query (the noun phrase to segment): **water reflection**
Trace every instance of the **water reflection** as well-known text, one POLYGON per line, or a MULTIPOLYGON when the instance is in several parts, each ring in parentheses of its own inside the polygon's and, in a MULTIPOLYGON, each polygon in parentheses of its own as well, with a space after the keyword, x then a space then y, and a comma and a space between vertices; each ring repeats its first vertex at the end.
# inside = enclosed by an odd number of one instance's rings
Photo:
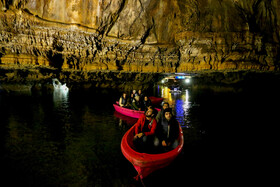
POLYGON ((187 89, 179 93, 176 92, 170 93, 170 88, 169 88, 166 86, 161 86, 161 97, 163 97, 165 101, 169 103, 171 108, 173 108, 176 116, 176 118, 180 123, 183 126, 188 128, 189 126, 187 122, 186 121, 186 117, 188 116, 188 112, 191 105, 191 103, 189 100, 189 90, 187 89))
POLYGON ((118 112, 117 113, 115 110, 114 115, 118 120, 119 118, 119 127, 123 129, 128 128, 132 126, 136 123, 138 119, 134 118, 132 118, 128 116, 123 115, 118 112))

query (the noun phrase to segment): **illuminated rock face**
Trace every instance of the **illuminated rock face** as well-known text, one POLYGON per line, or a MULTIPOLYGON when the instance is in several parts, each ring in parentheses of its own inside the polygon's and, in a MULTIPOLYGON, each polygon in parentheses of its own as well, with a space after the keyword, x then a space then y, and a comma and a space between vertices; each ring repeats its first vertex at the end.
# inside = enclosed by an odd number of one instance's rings
POLYGON ((176 72, 214 70, 279 70, 280 11, 280 4, 278 0, 267 1, 261 0, 130 0, 0 0, 0 68, 30 68, 43 67, 65 71, 88 71, 105 70, 132 72, 176 72))

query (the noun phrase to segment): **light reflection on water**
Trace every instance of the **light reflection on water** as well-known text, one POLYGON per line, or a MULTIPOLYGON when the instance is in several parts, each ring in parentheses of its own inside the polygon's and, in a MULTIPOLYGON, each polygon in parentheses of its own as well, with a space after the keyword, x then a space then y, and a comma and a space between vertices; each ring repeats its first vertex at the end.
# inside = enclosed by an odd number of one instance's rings
POLYGON ((53 100, 55 108, 61 108, 65 109, 68 108, 69 103, 68 98, 69 100, 69 96, 68 92, 66 92, 63 90, 54 90, 53 95, 53 100))
POLYGON ((174 111, 174 113, 176 116, 176 118, 183 127, 189 128, 189 124, 186 121, 186 119, 188 115, 189 108, 191 107, 191 103, 189 99, 189 91, 188 89, 184 90, 180 93, 170 93, 170 89, 169 88, 165 86, 161 86, 161 97, 163 97, 165 102, 168 102, 170 106, 174 111))

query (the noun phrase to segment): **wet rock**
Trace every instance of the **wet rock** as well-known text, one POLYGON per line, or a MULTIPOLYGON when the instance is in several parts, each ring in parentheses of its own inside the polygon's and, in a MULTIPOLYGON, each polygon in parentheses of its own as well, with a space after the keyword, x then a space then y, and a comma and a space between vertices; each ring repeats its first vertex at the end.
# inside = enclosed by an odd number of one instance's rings
POLYGON ((243 69, 270 70, 276 70, 279 66, 279 21, 280 15, 278 10, 280 5, 277 0, 269 1, 249 1, 241 0, 237 1, 227 0, 222 1, 218 0, 164 1, 160 0, 142 1, 121 0, 113 1, 104 0, 84 1, 44 1, 19 0, 15 1, 1 1, 0 22, 0 49, 1 66, 43 66, 66 70, 80 70, 84 71, 101 70, 113 70, 139 72, 178 72, 187 71, 243 69))
MULTIPOLYGON (((44 83, 54 78, 73 84, 76 82, 86 88, 95 87, 121 87, 125 89, 137 87, 141 87, 141 83, 150 84, 156 81, 150 73, 191 72, 201 73, 216 72, 241 71, 275 71, 279 70, 279 54, 280 44, 279 25, 280 15, 279 11, 280 5, 277 0, 268 1, 226 0, 176 0, 172 1, 158 0, 146 0, 142 1, 122 0, 111 1, 107 0, 58 0, 11 0, 0 1, 0 67, 3 71, 0 75, 0 81, 35 85, 34 82, 44 83)), ((239 77, 232 77, 228 79, 223 79, 219 76, 219 80, 223 82, 239 82, 239 77)))
POLYGON ((31 93, 31 91, 32 85, 28 84, 24 84, 10 83, 11 84, 4 83, 6 84, 1 84, 0 91, 0 92, 5 93, 29 93, 27 94, 31 93))

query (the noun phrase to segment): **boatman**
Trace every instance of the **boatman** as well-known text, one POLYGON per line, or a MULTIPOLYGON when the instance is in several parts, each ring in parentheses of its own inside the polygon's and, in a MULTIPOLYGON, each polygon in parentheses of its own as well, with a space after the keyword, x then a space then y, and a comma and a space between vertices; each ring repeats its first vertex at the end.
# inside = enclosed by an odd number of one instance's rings
POLYGON ((155 118, 157 112, 151 105, 147 110, 138 120, 135 125, 135 129, 134 144, 138 152, 150 152, 153 146, 154 136, 157 124, 157 122, 155 118))

